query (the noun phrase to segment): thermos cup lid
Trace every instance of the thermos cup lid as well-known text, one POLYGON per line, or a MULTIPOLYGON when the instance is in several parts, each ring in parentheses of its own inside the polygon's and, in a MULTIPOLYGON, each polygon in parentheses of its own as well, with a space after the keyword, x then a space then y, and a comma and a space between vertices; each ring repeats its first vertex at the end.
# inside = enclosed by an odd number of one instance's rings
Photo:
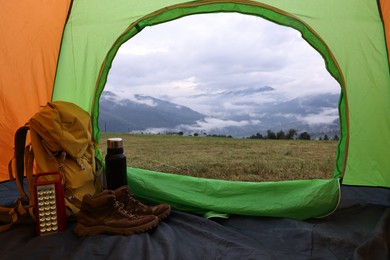
POLYGON ((122 138, 108 138, 107 141, 107 148, 112 149, 123 148, 123 143, 122 138))

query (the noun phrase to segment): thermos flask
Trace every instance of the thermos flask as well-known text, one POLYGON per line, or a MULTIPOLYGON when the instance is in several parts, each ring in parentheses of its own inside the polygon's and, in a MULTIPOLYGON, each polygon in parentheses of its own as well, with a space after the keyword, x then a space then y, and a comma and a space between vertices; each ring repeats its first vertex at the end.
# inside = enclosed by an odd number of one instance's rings
POLYGON ((107 153, 105 159, 106 169, 105 174, 107 186, 107 190, 114 190, 124 185, 127 185, 127 171, 126 158, 123 147, 123 142, 122 138, 109 138, 107 141, 107 153))

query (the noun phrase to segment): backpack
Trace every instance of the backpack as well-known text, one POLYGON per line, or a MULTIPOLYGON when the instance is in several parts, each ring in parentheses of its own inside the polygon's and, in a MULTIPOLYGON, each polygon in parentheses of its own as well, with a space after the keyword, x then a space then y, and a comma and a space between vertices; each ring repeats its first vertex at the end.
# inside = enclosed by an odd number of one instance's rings
POLYGON ((34 206, 34 188, 33 184, 34 174, 48 172, 61 172, 64 189, 64 197, 67 217, 76 217, 80 211, 82 198, 86 194, 95 194, 102 191, 102 176, 103 170, 101 162, 95 155, 96 144, 93 140, 91 118, 87 112, 73 103, 63 101, 47 102, 45 107, 31 118, 26 125, 21 127, 16 131, 14 144, 15 148, 14 156, 9 163, 9 172, 11 181, 16 179, 16 185, 21 197, 17 199, 13 208, 0 207, 1 221, 8 223, 2 227, 0 231, 7 229, 15 222, 35 221, 34 206), (27 138, 31 138, 31 143, 26 145, 27 138))

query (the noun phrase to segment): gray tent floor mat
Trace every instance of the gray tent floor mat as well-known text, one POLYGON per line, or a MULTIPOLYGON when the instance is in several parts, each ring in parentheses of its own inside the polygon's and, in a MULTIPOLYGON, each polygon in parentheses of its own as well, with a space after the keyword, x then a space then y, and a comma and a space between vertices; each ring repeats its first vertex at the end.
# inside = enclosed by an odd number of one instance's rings
MULTIPOLYGON (((151 231, 135 235, 126 236, 118 235, 102 235, 80 238, 73 233, 73 229, 76 224, 76 220, 68 220, 68 229, 59 233, 39 237, 35 235, 35 224, 19 224, 0 234, 1 259, 154 259, 390 259, 390 206, 370 203, 362 203, 361 197, 354 201, 350 195, 346 195, 346 201, 341 201, 340 207, 332 214, 327 217, 302 221, 283 218, 259 217, 253 217, 234 215, 227 219, 208 219, 192 214, 173 210, 170 216, 151 231)), ((0 204, 4 205, 17 196, 17 191, 10 182, 0 183, 0 204)), ((388 190, 384 189, 385 193, 381 197, 387 200, 388 190)))

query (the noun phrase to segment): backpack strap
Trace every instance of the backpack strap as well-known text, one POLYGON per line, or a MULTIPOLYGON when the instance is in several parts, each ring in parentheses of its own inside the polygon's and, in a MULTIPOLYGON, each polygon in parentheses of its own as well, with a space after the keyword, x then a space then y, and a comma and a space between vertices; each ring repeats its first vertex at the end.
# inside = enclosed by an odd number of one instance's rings
POLYGON ((31 215, 30 211, 31 207, 27 207, 23 205, 22 201, 18 198, 15 203, 14 207, 6 207, 0 206, 0 217, 1 223, 7 223, 5 224, 0 225, 0 232, 6 231, 7 230, 12 227, 15 223, 28 223, 32 222, 30 217, 31 215))
MULTIPOLYGON (((29 125, 27 124, 18 129, 15 135, 15 160, 17 172, 16 177, 16 181, 18 189, 24 202, 28 202, 28 207, 24 206, 28 211, 29 215, 35 220, 35 216, 33 210, 35 202, 34 193, 33 167, 34 163, 34 154, 32 144, 26 145, 26 141, 27 133, 30 129, 29 125), (24 188, 23 179, 25 174, 27 182, 27 194, 24 188)), ((21 212, 22 208, 18 211, 21 212)))
POLYGON ((15 147, 14 156, 10 161, 8 165, 10 180, 16 181, 16 185, 21 197, 16 200, 13 207, 8 207, 0 206, 0 221, 7 224, 0 225, 0 232, 4 231, 13 226, 13 224, 20 222, 31 222, 31 220, 35 220, 34 209, 34 200, 33 171, 34 155, 31 143, 26 146, 26 141, 27 133, 30 128, 27 124, 19 128, 15 133, 14 145, 15 147), (24 189, 24 176, 26 172, 26 178, 28 185, 28 194, 24 189))
MULTIPOLYGON (((30 206, 32 206, 35 204, 34 183, 33 175, 34 159, 34 153, 32 145, 31 144, 25 147, 24 156, 25 166, 26 180, 27 178, 29 200, 28 201, 30 206)), ((35 220, 35 216, 31 210, 30 214, 35 220)), ((32 207, 29 208, 32 209, 32 207)))
MULTIPOLYGON (((14 158, 10 161, 9 168, 10 179, 12 180, 16 179, 16 184, 19 192, 23 201, 29 202, 29 198, 25 191, 23 182, 25 170, 25 160, 29 154, 27 155, 25 154, 26 146, 26 136, 30 126, 26 125, 21 127, 16 131, 15 136, 14 143, 15 149, 14 154, 14 158)), ((26 165, 26 168, 30 166, 32 167, 32 163, 31 165, 26 165)))
POLYGON ((9 208, 1 206, 0 207, 0 219, 2 223, 7 223, 0 226, 0 232, 2 232, 10 228, 17 221, 17 217, 14 213, 13 215, 14 209, 15 208, 9 208))

